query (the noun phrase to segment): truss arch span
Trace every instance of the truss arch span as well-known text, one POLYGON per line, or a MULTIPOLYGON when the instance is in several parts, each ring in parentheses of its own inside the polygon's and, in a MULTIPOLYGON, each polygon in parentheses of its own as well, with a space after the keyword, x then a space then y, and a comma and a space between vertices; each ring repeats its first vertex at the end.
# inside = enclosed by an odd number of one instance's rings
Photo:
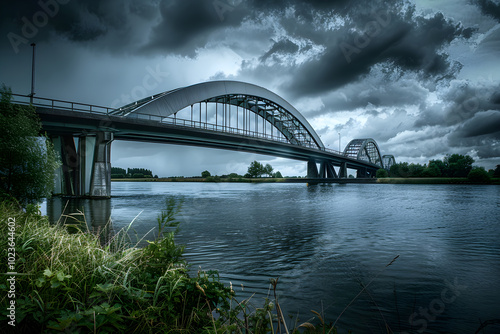
POLYGON ((290 144, 309 147, 325 150, 325 147, 320 138, 304 117, 288 102, 276 94, 262 87, 247 83, 235 81, 211 81, 164 92, 132 103, 112 111, 111 114, 128 117, 133 117, 139 115, 147 115, 164 119, 190 106, 200 103, 213 103, 239 107, 248 110, 268 122, 282 134, 290 144))
POLYGON ((383 163, 383 166, 386 170, 390 170, 391 166, 394 166, 392 165, 396 164, 395 157, 392 155, 383 155, 382 159, 383 163))
POLYGON ((360 160, 368 161, 369 162, 383 167, 383 160, 378 145, 374 139, 370 138, 363 139, 354 139, 350 141, 344 150, 343 154, 344 156, 360 160))

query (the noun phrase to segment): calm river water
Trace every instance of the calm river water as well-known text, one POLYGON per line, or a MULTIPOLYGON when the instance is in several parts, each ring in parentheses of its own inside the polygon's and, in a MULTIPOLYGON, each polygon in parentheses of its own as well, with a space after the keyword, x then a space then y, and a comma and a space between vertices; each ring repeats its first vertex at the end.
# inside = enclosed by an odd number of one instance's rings
MULTIPOLYGON (((279 277, 278 291, 280 304, 286 313, 301 321, 311 320, 311 309, 323 313, 328 322, 335 320, 364 287, 366 288, 350 305, 337 323, 341 334, 351 329, 356 333, 384 333, 386 323, 394 332, 425 333, 474 333, 482 321, 500 318, 500 186, 442 185, 396 185, 360 184, 307 186, 303 184, 185 183, 145 183, 113 182, 112 187, 112 200, 72 202, 66 212, 78 207, 84 210, 89 224, 102 227, 110 214, 115 231, 127 225, 138 215, 132 226, 140 236, 156 226, 156 218, 168 195, 184 199, 182 212, 178 217, 182 222, 177 241, 186 245, 185 255, 194 273, 198 268, 219 270, 223 281, 232 283, 238 295, 245 298, 255 293, 251 301, 257 306, 262 306, 262 300, 270 293, 269 278, 279 277), (398 254, 398 260, 386 267, 398 254)), ((57 219, 64 202, 57 198, 49 201, 44 211, 57 219)), ((487 327, 484 333, 499 333, 500 327, 487 327)))

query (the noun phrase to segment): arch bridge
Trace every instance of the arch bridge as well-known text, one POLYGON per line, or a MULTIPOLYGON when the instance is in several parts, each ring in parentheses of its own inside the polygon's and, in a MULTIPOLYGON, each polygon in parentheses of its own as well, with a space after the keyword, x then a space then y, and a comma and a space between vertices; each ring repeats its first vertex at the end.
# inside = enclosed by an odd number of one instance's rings
POLYGON ((377 169, 385 167, 378 146, 373 139, 356 139, 351 141, 342 152, 327 149, 316 132, 299 111, 278 95, 264 88, 251 84, 233 81, 213 81, 176 89, 151 96, 115 109, 85 104, 40 98, 34 98, 33 102, 42 121, 43 129, 48 132, 61 156, 63 161, 55 191, 67 195, 98 197, 110 197, 110 155, 111 143, 115 139, 166 143, 228 149, 307 161, 308 179, 346 178, 348 168, 357 169, 357 177, 372 177, 377 169))

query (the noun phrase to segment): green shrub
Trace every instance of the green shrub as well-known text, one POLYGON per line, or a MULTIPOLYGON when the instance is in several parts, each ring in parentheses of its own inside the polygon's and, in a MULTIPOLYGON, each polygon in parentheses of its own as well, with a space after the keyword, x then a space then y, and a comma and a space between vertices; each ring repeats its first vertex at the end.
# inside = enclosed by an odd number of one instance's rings
POLYGON ((482 167, 474 167, 469 173, 467 177, 469 181, 477 183, 485 183, 490 181, 490 176, 486 170, 482 167))
MULTIPOLYGON (((83 230, 71 235, 63 225, 50 225, 46 217, 42 217, 36 210, 19 211, 14 204, 0 203, 1 235, 7 235, 7 219, 14 219, 16 223, 16 271, 23 274, 16 277, 16 333, 51 333, 55 331, 78 332, 94 332, 94 327, 98 333, 123 332, 153 333, 170 331, 199 332, 215 323, 211 313, 219 307, 226 308, 233 293, 220 282, 217 272, 200 272, 192 278, 188 273, 185 262, 182 258, 183 248, 175 244, 174 239, 178 224, 174 216, 181 207, 169 199, 166 210, 158 216, 158 236, 144 248, 139 248, 127 237, 128 229, 122 230, 105 245, 101 245, 99 237, 83 230)), ((7 317, 7 275, 0 283, 2 298, 0 316, 7 317)), ((2 273, 7 271, 7 251, 0 255, 2 273)), ((2 249, 8 249, 7 238, 1 237, 0 242, 2 249)), ((10 328, 4 321, 0 326, 0 332, 7 332, 10 328)))
POLYGON ((389 175, 386 169, 378 169, 376 173, 376 177, 379 178, 387 178, 389 175))

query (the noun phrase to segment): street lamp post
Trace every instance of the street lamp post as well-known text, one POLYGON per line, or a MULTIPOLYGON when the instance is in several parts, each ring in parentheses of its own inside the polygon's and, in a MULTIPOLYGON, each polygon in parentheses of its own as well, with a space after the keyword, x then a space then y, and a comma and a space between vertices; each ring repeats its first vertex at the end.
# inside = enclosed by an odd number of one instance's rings
POLYGON ((341 153, 341 136, 339 131, 338 136, 339 134, 339 153, 341 153))
POLYGON ((36 45, 37 44, 33 43, 30 45, 33 47, 32 62, 32 72, 31 87, 30 102, 31 106, 33 104, 33 100, 35 93, 34 94, 35 84, 35 53, 36 45))

